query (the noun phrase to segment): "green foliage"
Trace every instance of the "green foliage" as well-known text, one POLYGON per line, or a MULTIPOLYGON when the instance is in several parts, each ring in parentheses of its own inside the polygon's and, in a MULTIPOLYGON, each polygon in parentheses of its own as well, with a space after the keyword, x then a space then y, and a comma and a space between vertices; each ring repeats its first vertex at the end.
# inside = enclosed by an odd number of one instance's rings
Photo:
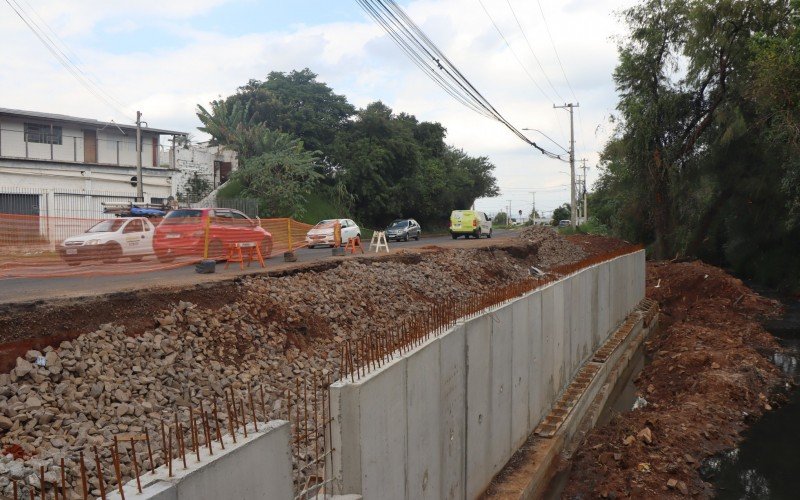
POLYGON ((565 203, 553 211, 552 220, 552 225, 557 226, 561 220, 569 220, 571 216, 571 206, 569 203, 565 203))
MULTIPOLYGON (((327 85, 316 80, 316 75, 307 69, 288 73, 271 72, 265 81, 252 80, 233 95, 210 103, 208 109, 198 105, 198 116, 203 124, 201 130, 211 135, 214 142, 235 150, 248 173, 235 176, 250 195, 269 196, 264 201, 269 213, 287 209, 297 214, 297 203, 309 189, 309 179, 317 181, 316 190, 325 189, 338 207, 364 223, 379 227, 398 217, 413 217, 428 226, 444 226, 451 210, 470 207, 476 198, 496 195, 498 191, 492 165, 486 157, 472 157, 460 150, 447 146, 444 141, 446 132, 440 123, 419 122, 413 115, 396 113, 379 101, 357 111, 343 96, 335 94, 327 85), (283 132, 301 140, 303 150, 314 154, 313 169, 319 175, 311 176, 305 169, 298 175, 284 173, 279 182, 289 185, 270 187, 266 172, 273 173, 271 156, 265 164, 263 156, 281 148, 269 142, 282 137, 271 132, 283 132), (253 171, 262 172, 262 176, 245 184, 245 174, 250 180, 253 171)), ((296 162, 304 163, 305 159, 297 157, 296 162)), ((297 155, 302 151, 294 149, 292 154, 297 155)))
POLYGON ((500 226, 505 226, 508 222, 508 218, 506 213, 504 212, 498 212, 495 216, 493 220, 493 224, 500 226))
POLYGON ((650 245, 656 256, 688 255, 731 266, 740 272, 774 285, 800 289, 800 266, 792 259, 800 250, 800 105, 800 36, 798 32, 798 0, 715 0, 711 1, 643 0, 622 15, 631 32, 620 46, 620 61, 614 75, 620 97, 617 130, 601 154, 602 175, 589 199, 590 212, 616 235, 650 245))
POLYGON ((212 186, 210 181, 204 177, 200 176, 196 171, 185 181, 183 188, 177 191, 177 197, 179 202, 196 202, 207 196, 212 190, 212 186))
POLYGON ((284 133, 264 129, 262 138, 254 141, 254 151, 258 154, 243 159, 238 169, 234 172, 233 177, 243 188, 243 194, 256 197, 261 201, 261 213, 268 217, 287 216, 296 217, 302 214, 305 208, 306 197, 314 187, 321 176, 314 169, 318 157, 316 153, 304 150, 302 141, 284 133))

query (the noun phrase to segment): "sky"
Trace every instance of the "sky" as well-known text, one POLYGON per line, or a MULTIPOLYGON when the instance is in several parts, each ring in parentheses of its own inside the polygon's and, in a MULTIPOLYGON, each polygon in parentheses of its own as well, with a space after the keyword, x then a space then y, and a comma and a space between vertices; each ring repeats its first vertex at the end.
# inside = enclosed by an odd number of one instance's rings
MULTIPOLYGON (((448 130, 446 142, 474 156, 486 156, 495 166, 501 196, 476 201, 476 208, 493 214, 509 206, 512 212, 530 213, 534 198, 537 210, 546 213, 569 200, 569 164, 545 157, 497 123, 463 107, 423 74, 353 0, 313 0, 275 1, 241 0, 70 0, 0 0, 0 28, 5 40, 0 46, 0 107, 43 111, 132 124, 139 109, 150 127, 190 132, 195 140, 202 140, 195 106, 232 93, 251 78, 264 79, 269 72, 308 68, 359 108, 379 99, 398 112, 407 112, 422 120, 439 122, 448 130), (89 79, 91 91, 62 66, 10 7, 25 11, 79 69, 74 71, 83 79, 89 79)), ((625 32, 618 15, 632 0, 407 0, 397 2, 487 99, 518 129, 530 128, 529 137, 547 149, 560 152, 569 147, 569 112, 552 106, 579 102, 574 118, 576 159, 587 159, 589 186, 598 178, 597 156, 613 130, 609 120, 618 101, 611 76, 617 63, 617 41, 625 32), (501 37, 483 6, 500 29, 501 37)))

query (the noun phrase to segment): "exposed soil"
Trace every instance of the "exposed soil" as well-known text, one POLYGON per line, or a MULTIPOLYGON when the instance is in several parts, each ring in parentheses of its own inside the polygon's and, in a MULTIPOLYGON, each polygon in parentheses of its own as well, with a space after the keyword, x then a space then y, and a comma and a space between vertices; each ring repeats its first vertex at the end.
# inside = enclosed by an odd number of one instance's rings
POLYGON ((690 496, 708 498, 714 495, 713 487, 701 479, 699 469, 702 460, 734 446, 749 423, 773 407, 781 396, 773 392, 784 381, 779 369, 769 361, 768 353, 781 349, 774 338, 760 326, 759 319, 779 313, 780 303, 760 296, 720 269, 697 261, 684 263, 649 263, 647 270, 647 296, 661 303, 662 327, 646 343, 646 354, 652 359, 635 380, 639 395, 647 401, 646 406, 615 416, 608 425, 592 430, 575 454, 564 498, 656 498, 690 496))
MULTIPOLYGON (((2 315, 5 327, 19 325, 12 337, 26 342, 51 342, 42 352, 32 349, 16 358, 13 370, 0 370, 0 446, 17 446, 29 461, 0 456, 0 482, 6 474, 26 480, 44 466, 47 484, 57 483, 57 460, 65 457, 68 487, 76 488, 79 473, 76 455, 91 445, 101 446, 103 466, 111 467, 109 445, 119 432, 146 430, 157 437, 160 422, 175 418, 188 433, 189 408, 200 401, 219 398, 257 386, 266 392, 265 419, 285 417, 287 401, 294 409, 305 408, 295 428, 316 429, 322 416, 310 411, 305 384, 339 375, 341 341, 360 338, 378 325, 426 313, 429 303, 453 304, 530 277, 529 266, 539 264, 545 256, 555 266, 574 264, 586 253, 551 231, 538 246, 530 242, 482 244, 480 248, 423 251, 335 260, 280 273, 251 275, 231 281, 185 290, 161 290, 55 304, 33 304, 20 309, 6 308, 2 315), (541 248, 565 248, 559 259, 541 248), (61 336, 73 336, 70 341, 59 342, 61 336)), ((315 433, 304 446, 299 445, 294 456, 296 484, 304 484, 321 434, 315 433)), ((122 451, 121 477, 131 479, 131 460, 122 451)), ((153 443, 156 463, 164 461, 159 440, 153 443)), ((96 494, 98 479, 89 471, 92 494, 96 494)), ((0 485, 0 496, 10 494, 10 484, 0 485)))

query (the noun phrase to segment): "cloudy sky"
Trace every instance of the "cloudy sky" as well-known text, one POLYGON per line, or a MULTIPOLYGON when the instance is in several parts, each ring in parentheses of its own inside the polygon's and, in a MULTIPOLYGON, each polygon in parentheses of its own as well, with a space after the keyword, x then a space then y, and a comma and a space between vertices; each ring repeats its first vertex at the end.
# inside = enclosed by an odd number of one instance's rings
MULTIPOLYGON (((494 213, 511 203, 511 211, 530 211, 534 190, 537 210, 548 211, 568 200, 568 164, 544 157, 500 125, 461 106, 418 70, 353 0, 300 0, 288 1, 240 0, 73 0, 1 0, 0 28, 5 40, 0 46, 0 106, 132 123, 137 108, 152 127, 190 131, 200 140, 195 105, 229 94, 250 78, 263 79, 268 72, 308 68, 358 107, 380 99, 395 110, 408 112, 423 120, 441 122, 448 130, 447 141, 471 154, 488 156, 496 166, 496 175, 503 192, 499 198, 478 200, 476 207, 494 213), (24 10, 101 91, 90 92, 54 58, 10 6, 24 10)), ((632 0, 481 0, 509 44, 502 39, 478 0, 405 0, 398 3, 503 115, 518 128, 537 128, 563 147, 569 147, 569 120, 567 111, 553 109, 553 103, 580 102, 575 114, 576 159, 587 158, 590 185, 596 177, 597 154, 611 131, 607 118, 614 112, 616 97, 611 75, 616 64, 616 38, 625 32, 616 14, 632 0)), ((529 131, 531 139, 553 151, 561 149, 538 132, 529 131)))

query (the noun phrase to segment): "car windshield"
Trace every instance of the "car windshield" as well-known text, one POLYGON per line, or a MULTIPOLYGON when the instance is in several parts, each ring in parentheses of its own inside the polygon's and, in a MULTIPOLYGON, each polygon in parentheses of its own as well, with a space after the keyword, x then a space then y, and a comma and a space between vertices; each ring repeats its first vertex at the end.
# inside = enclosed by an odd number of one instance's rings
POLYGON ((167 214, 162 224, 178 224, 196 222, 196 220, 186 220, 189 219, 200 219, 202 216, 202 210, 186 209, 180 209, 171 211, 167 214))
POLYGON ((112 232, 116 231, 125 223, 125 219, 112 219, 108 220, 105 220, 93 226, 86 231, 88 233, 93 233, 112 232))
POLYGON ((336 220, 323 220, 319 222, 313 227, 317 228, 332 227, 335 221, 336 220))
POLYGON ((396 220, 389 226, 391 230, 391 228, 402 228, 407 226, 408 225, 408 221, 404 220, 396 220))

